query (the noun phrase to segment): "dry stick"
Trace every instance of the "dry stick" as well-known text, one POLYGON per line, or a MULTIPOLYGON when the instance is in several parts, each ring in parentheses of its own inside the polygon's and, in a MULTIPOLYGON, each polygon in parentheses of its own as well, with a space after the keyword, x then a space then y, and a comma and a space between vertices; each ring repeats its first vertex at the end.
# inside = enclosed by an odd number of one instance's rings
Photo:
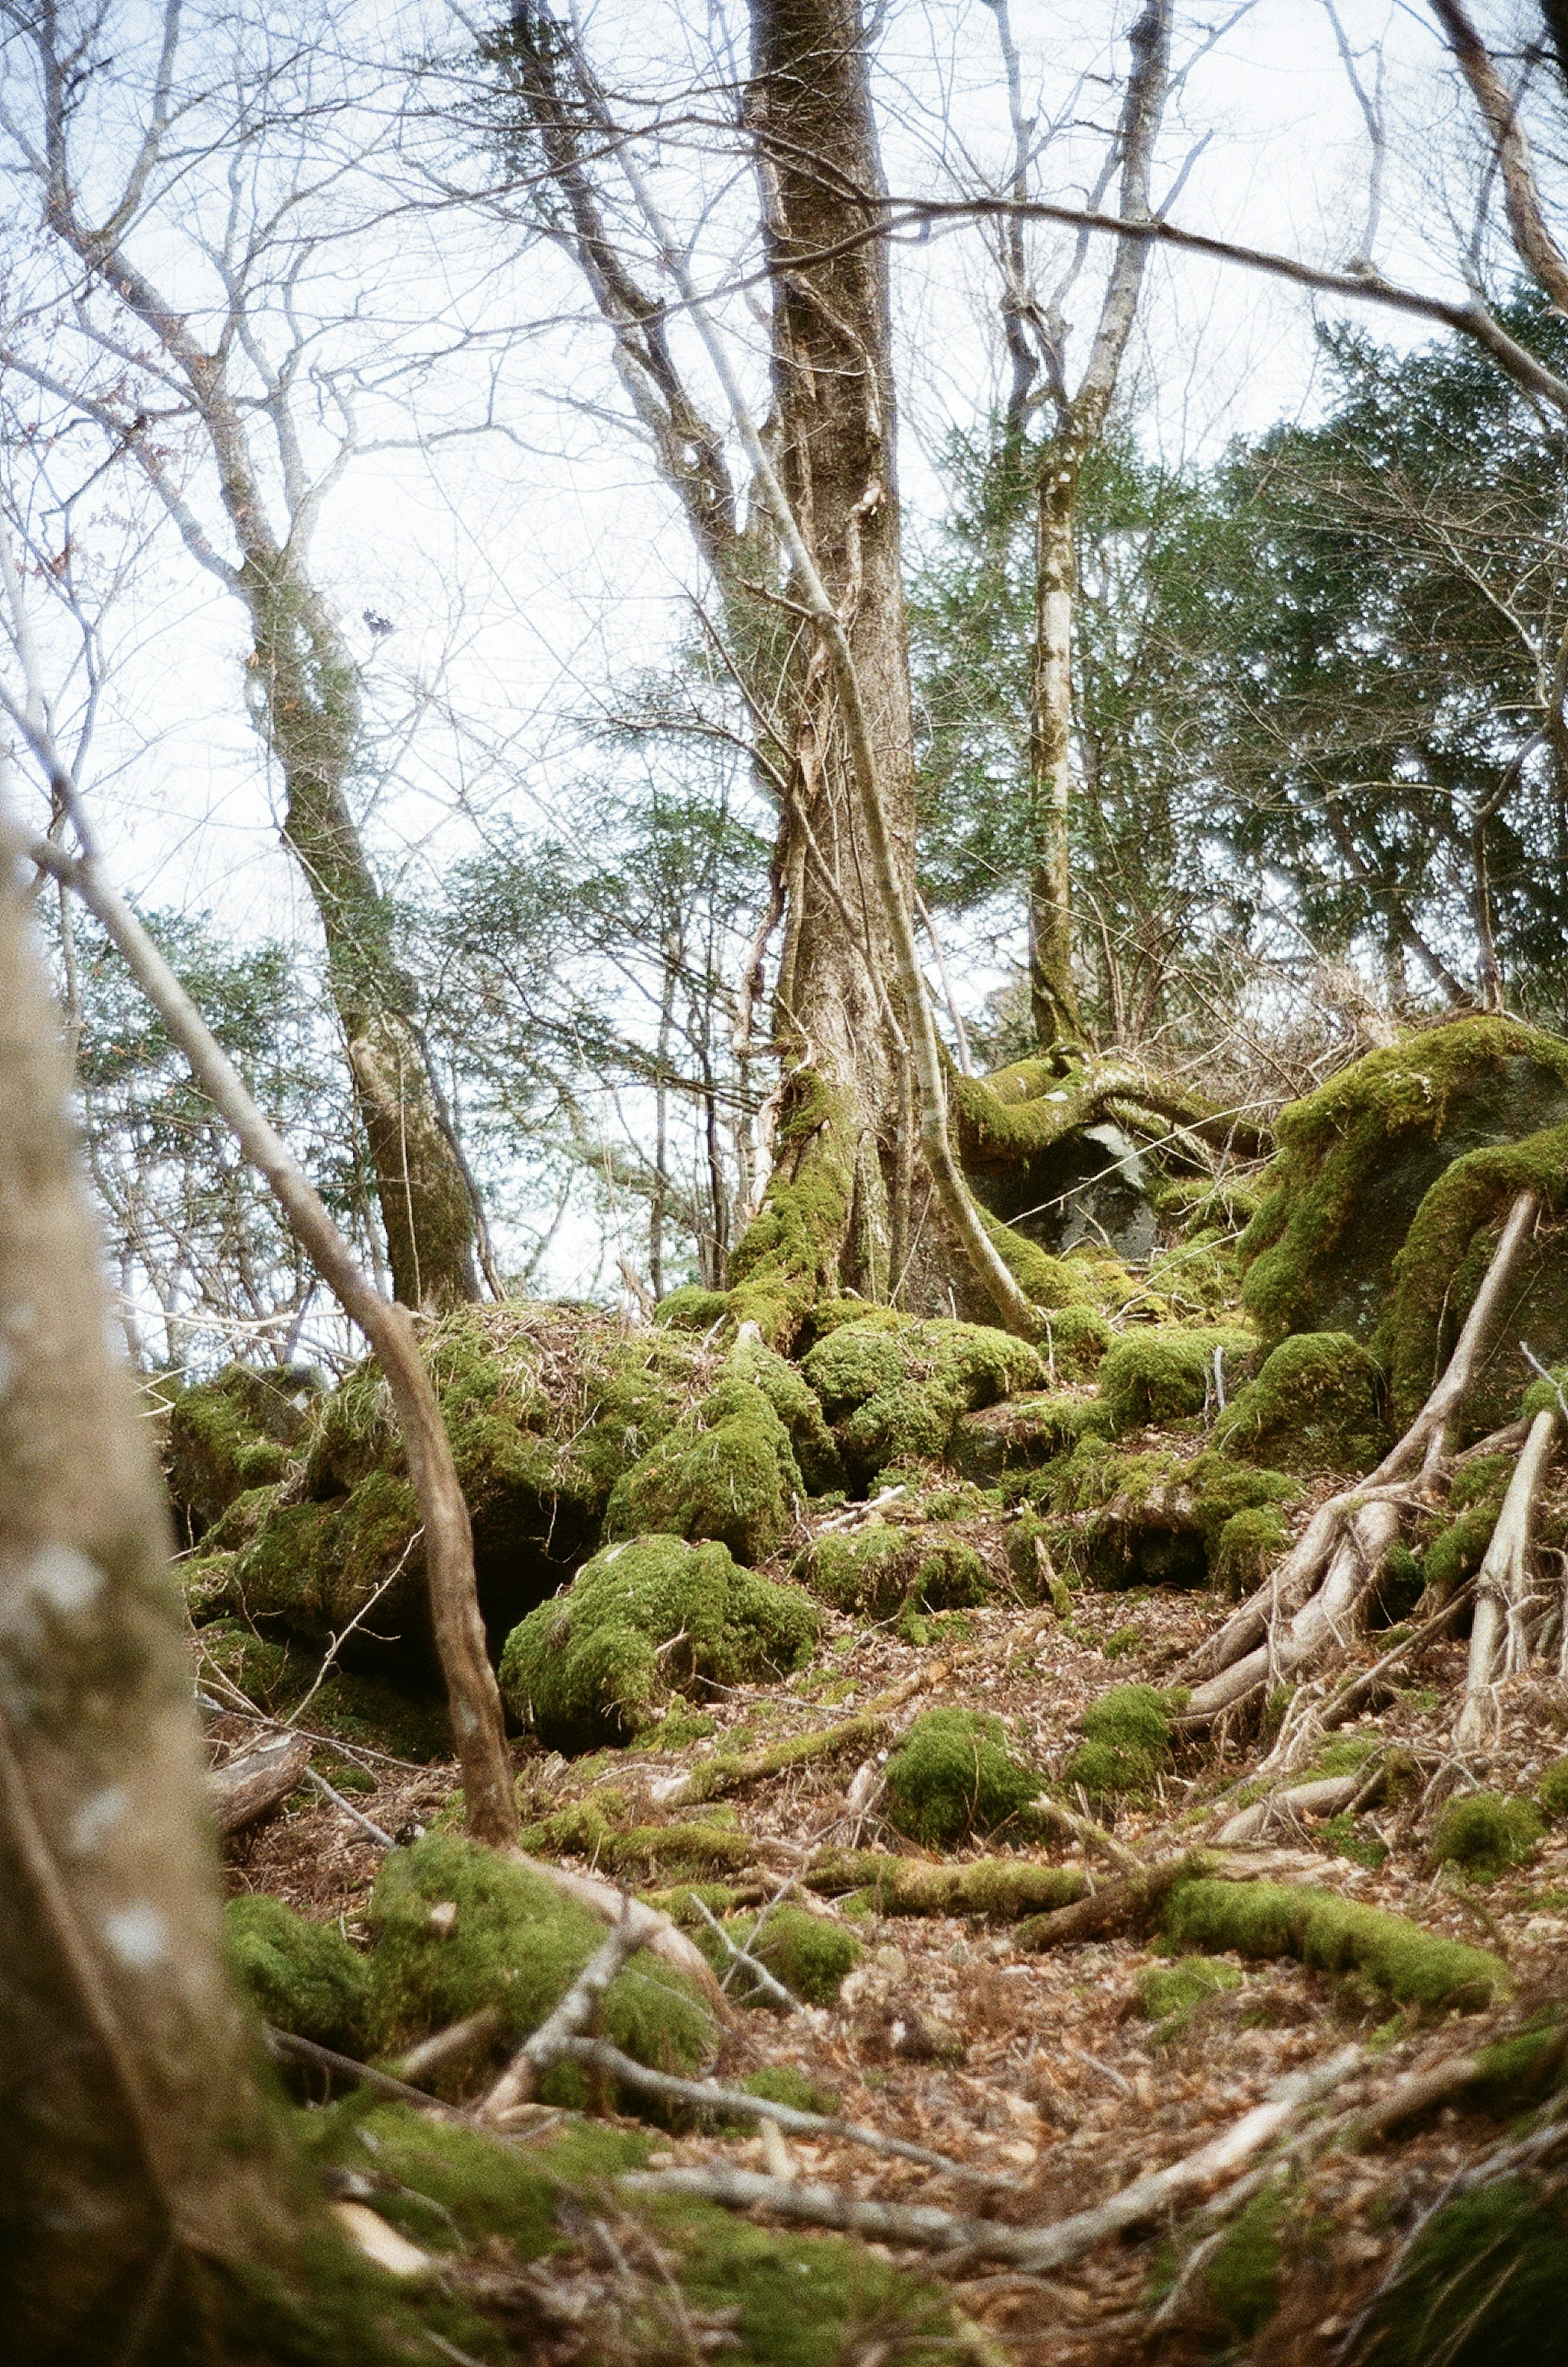
POLYGON ((1503 1676, 1517 1672, 1527 1657, 1521 1622, 1529 1584, 1529 1564, 1540 1489, 1557 1442, 1560 1414, 1553 1406, 1535 1415, 1527 1443, 1516 1465, 1476 1580, 1476 1600, 1462 1706, 1455 1729, 1454 1747, 1461 1751, 1476 1749, 1485 1737, 1493 1704, 1493 1687, 1503 1676))
POLYGON ((1416 1467, 1419 1486, 1434 1484, 1446 1461, 1450 1424, 1497 1328, 1518 1253, 1540 1209, 1540 1195, 1529 1190, 1517 1196, 1445 1371, 1409 1429, 1369 1478, 1318 1509, 1303 1537, 1257 1594, 1226 1622, 1214 1644, 1193 1658, 1191 1674, 1215 1670, 1193 1693, 1183 1719, 1205 1723, 1340 1638, 1363 1601, 1397 1532, 1399 1509, 1416 1467), (1280 1638, 1280 1621, 1295 1605, 1290 1626, 1280 1638))
POLYGON ((1021 2228, 961 2217, 930 2206, 886 2204, 814 2182, 787 2181, 729 2167, 635 2173, 617 2181, 624 2191, 651 2195, 675 2194, 718 2202, 741 2210, 761 2204, 782 2217, 862 2234, 870 2238, 942 2250, 964 2248, 977 2259, 996 2259, 1038 2274, 1070 2264, 1100 2242, 1164 2214, 1190 2196, 1202 2194, 1238 2170, 1295 2117, 1349 2078, 1366 2059, 1362 2049, 1351 2045, 1317 2067, 1291 2074, 1274 2084, 1264 2100, 1210 2144, 1166 2169, 1136 2180, 1100 2205, 1043 2228, 1021 2228))
POLYGON ((1012 2184, 1012 2175, 977 2171, 953 2158, 862 2124, 818 2114, 711 2081, 686 2079, 636 2062, 603 2038, 570 2037, 555 2041, 549 2051, 551 2060, 569 2060, 595 2067, 626 2085, 660 2099, 698 2109, 769 2122, 794 2134, 848 2142, 977 2183, 1012 2184))
POLYGON ((74 860, 44 838, 34 837, 26 849, 34 863, 79 894, 105 929, 183 1052, 200 1087, 230 1127, 276 1196, 293 1232, 368 1342, 381 1365, 395 1405, 425 1532, 425 1558, 433 1626, 463 1780, 466 1822, 475 1838, 500 1845, 515 1840, 519 1827, 504 1740, 502 1707, 477 1601, 470 1522, 434 1390, 420 1359, 413 1326, 406 1309, 384 1298, 363 1275, 347 1244, 299 1164, 258 1107, 193 1002, 132 911, 91 862, 74 860))
POLYGON ((226 1837, 261 1819, 293 1791, 306 1773, 312 1746, 305 1738, 288 1733, 209 1772, 207 1782, 209 1797, 219 1831, 226 1837))
POLYGON ((392 2101, 410 2104, 426 2112, 473 2126, 477 2118, 472 2112, 446 2103, 393 2076, 299 2035, 268 2024, 263 2026, 267 2047, 274 2056, 297 2060, 328 2071, 344 2079, 392 2101))
POLYGON ((717 332, 632 150, 623 144, 618 158, 723 390, 763 501, 774 517, 794 587, 826 646, 837 689, 868 843, 874 891, 893 949, 919 1107, 921 1149, 938 1197, 981 1284, 1009 1329, 1031 1341, 1043 1335, 1043 1318, 1019 1285, 987 1232, 954 1157, 949 1132, 942 1055, 917 948, 911 910, 888 820, 870 721, 848 632, 819 573, 717 332))
POLYGON ((626 1963, 649 1941, 657 1925, 654 1914, 628 1898, 621 1918, 543 2023, 517 2049, 508 2065, 476 2109, 478 2118, 491 2124, 531 2096, 537 2075, 558 2057, 566 2040, 574 2038, 596 2020, 605 1994, 626 1963))
POLYGON ((395 2077, 415 2084, 449 2062, 456 2060, 494 2037, 502 2027, 503 2018, 498 2007, 485 2006, 413 2045, 397 2061, 395 2077))
MULTIPOLYGON (((691 1901, 728 1952, 733 1962, 746 1968, 762 1990, 789 2012, 797 2011, 799 2002, 787 1988, 761 1962, 735 1942, 694 1891, 691 1901)), ((769 1908, 765 1908, 754 1926, 750 1938, 754 1942, 769 1908)), ((795 1877, 785 1887, 793 1887, 795 1877)))

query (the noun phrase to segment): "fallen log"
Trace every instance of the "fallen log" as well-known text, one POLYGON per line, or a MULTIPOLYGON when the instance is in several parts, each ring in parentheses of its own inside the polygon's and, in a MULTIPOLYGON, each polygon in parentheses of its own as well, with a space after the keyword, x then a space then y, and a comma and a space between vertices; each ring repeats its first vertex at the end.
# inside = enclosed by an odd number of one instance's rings
POLYGON ((255 1823, 272 1812, 304 1780, 313 1748, 307 1738, 287 1733, 208 1772, 208 1795, 220 1833, 227 1837, 255 1823))

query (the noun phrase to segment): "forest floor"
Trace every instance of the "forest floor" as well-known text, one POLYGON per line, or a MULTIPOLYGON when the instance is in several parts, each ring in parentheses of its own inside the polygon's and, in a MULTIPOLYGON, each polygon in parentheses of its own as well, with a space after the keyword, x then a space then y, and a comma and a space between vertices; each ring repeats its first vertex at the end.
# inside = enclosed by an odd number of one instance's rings
MULTIPOLYGON (((721 2080, 786 2064, 833 2094, 844 2116, 948 2156, 952 2172, 879 2157, 852 2143, 694 2128, 660 2136, 650 2168, 731 2163, 866 2196, 1026 2226, 1049 2225, 1211 2142, 1291 2073, 1358 2042, 1364 2053, 1325 2105, 1331 2120, 1461 2053, 1472 2056, 1562 1999, 1568 1924, 1568 1827, 1549 1831, 1530 1860, 1483 1886, 1431 1865, 1423 1821, 1411 1802, 1359 1818, 1350 1857, 1309 1818, 1273 1840, 1272 1878, 1313 1885, 1504 1958, 1516 1993, 1491 2011, 1426 2018, 1292 1959, 1229 1960, 1236 1982, 1160 2022, 1149 2020, 1143 1981, 1170 1959, 1137 1935, 1030 1951, 1008 1926, 968 1918, 858 1913, 801 1886, 816 1852, 829 1845, 925 1855, 878 1818, 874 1788, 852 1749, 754 1781, 716 1811, 751 1846, 723 1875, 734 1904, 762 1909, 784 1896, 852 1929, 865 1951, 832 2004, 737 2013, 711 2070, 721 2080)), ((1157 2218, 1044 2276, 921 2251, 910 2264, 948 2280, 976 2358, 1047 2367, 1236 2356, 1303 2362, 1330 2357, 1402 2238, 1467 2164, 1498 2142, 1508 2118, 1461 2096, 1361 2146, 1345 2125, 1294 2153, 1289 2196, 1295 2242, 1282 2254, 1269 2231, 1224 2274, 1190 2272, 1158 2316, 1193 2237, 1223 2225, 1224 2181, 1212 2222, 1187 2214, 1179 2246, 1157 2218)), ((614 1783, 619 1823, 657 1828, 694 1812, 661 1803, 674 1777, 718 1754, 829 1729, 896 1686, 909 1695, 894 1727, 937 1704, 999 1712, 1047 1780, 1059 1777, 1086 1708, 1114 1684, 1163 1684, 1228 1607, 1202 1590, 1074 1592, 1069 1617, 1006 1601, 934 1619, 928 1644, 829 1614, 811 1662, 778 1684, 731 1689, 704 1704, 715 1731, 682 1749, 626 1750, 570 1762, 525 1739, 513 1745, 525 1817, 544 1818, 614 1783)), ((308 1790, 225 1850, 231 1892, 265 1892, 359 1940, 383 1848, 337 1805, 308 1790)), ((1114 1843, 1145 1863, 1212 1840, 1265 1742, 1180 1742, 1149 1795, 1109 1812, 1114 1843)), ((1402 1670, 1400 1690, 1347 1730, 1369 1741, 1404 1745, 1427 1769, 1448 1759, 1466 1646, 1450 1637, 1402 1670)), ((1563 1750, 1563 1690, 1543 1674, 1510 1685, 1496 1750, 1466 1757, 1469 1777, 1521 1798, 1563 1750)), ((413 1839, 448 1806, 455 1769, 381 1766, 353 1805, 397 1840, 413 1839)), ((1074 1839, 1011 1845, 1006 1829, 931 1862, 1012 1853, 1113 1881, 1119 1868, 1074 1839)), ((1008 1514, 987 1513, 953 1528, 1000 1573, 1008 1514)), ((253 1738, 243 1720, 215 1725, 219 1754, 253 1738)), ((800 1531, 774 1560, 781 1576, 807 1533, 800 1531)))

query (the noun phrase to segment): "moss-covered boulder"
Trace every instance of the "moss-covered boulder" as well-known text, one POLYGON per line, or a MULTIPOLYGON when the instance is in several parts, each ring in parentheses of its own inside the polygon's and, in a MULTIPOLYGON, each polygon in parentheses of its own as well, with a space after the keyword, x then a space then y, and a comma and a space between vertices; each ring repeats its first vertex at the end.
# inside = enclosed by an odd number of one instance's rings
POLYGON ((319 1924, 299 1916, 276 1897, 259 1894, 231 1900, 225 1910, 226 1942, 231 1968, 264 2020, 278 2028, 354 2056, 362 2054, 369 2029, 370 1971, 367 1960, 353 1949, 334 1923, 319 1924))
MULTIPOLYGON (((761 1920, 756 1914, 728 1917, 722 1927, 732 1942, 766 1969, 799 2002, 822 2006, 835 2001, 843 1981, 863 1958, 863 1945, 857 1936, 838 1920, 787 1905, 776 1908, 761 1920)), ((705 1924, 694 1929, 696 1940, 738 2002, 763 2007, 777 2003, 771 1991, 736 1959, 718 1933, 705 1924)))
POLYGON ((891 1465, 940 1458, 947 1453, 961 1416, 1022 1389, 1043 1387, 1047 1371, 1036 1349, 997 1329, 941 1319, 918 1322, 880 1313, 878 1318, 839 1325, 808 1352, 802 1369, 832 1427, 847 1472, 860 1483, 891 1465))
POLYGON ((815 1540, 796 1566, 805 1583, 831 1607, 854 1615, 886 1621, 907 1607, 931 1612, 968 1607, 987 1602, 991 1591, 989 1574, 978 1550, 964 1539, 874 1519, 851 1534, 829 1534, 815 1540))
POLYGON ((1488 1883, 1529 1859, 1543 1837, 1543 1819, 1533 1801, 1482 1791, 1449 1801, 1431 1835, 1430 1856, 1436 1865, 1449 1865, 1474 1883, 1488 1883))
POLYGON ((319 1385, 313 1373, 298 1367, 257 1368, 231 1363, 209 1382, 188 1387, 174 1397, 167 1423, 167 1476, 171 1493, 194 1538, 200 1538, 242 1494, 278 1481, 306 1431, 308 1412, 319 1385))
POLYGON ((973 1832, 988 1833, 1023 1818, 1042 1789, 1040 1774, 1011 1752, 1002 1720, 992 1715, 953 1708, 930 1710, 918 1716, 886 1768, 886 1814, 896 1829, 927 1846, 950 1847, 973 1832))
POLYGON ((1168 1759, 1172 1737, 1172 1718, 1185 1704, 1187 1696, 1182 1692, 1162 1693, 1144 1682, 1111 1689, 1086 1712, 1081 1722, 1085 1739, 1065 1762, 1064 1780, 1095 1796, 1144 1794, 1151 1789, 1168 1759))
POLYGON ((607 1547, 590 1561, 562 1595, 531 1612, 508 1637, 499 1669, 502 1695, 513 1713, 553 1747, 576 1752, 621 1742, 655 1723, 671 1693, 762 1680, 789 1672, 807 1656, 818 1625, 811 1601, 796 1588, 772 1583, 738 1566, 724 1545, 690 1545, 671 1535, 650 1535, 607 1547))
MULTIPOLYGON (((1275 1512, 1298 1492, 1298 1483, 1288 1475, 1241 1464, 1211 1448, 1189 1458, 1168 1449, 1131 1455, 1089 1432, 1072 1453, 1040 1474, 1035 1499, 1043 1508, 1079 1518, 1057 1524, 1050 1551, 1081 1576, 1109 1589, 1145 1584, 1188 1587, 1204 1584, 1214 1574, 1225 1529, 1242 1512, 1275 1512)), ((1246 1548, 1239 1534, 1232 1540, 1240 1558, 1246 1548)))
POLYGON ((1277 1346, 1220 1418, 1213 1433, 1215 1448, 1246 1461, 1281 1469, 1361 1473, 1376 1465, 1389 1443, 1382 1371, 1372 1355, 1348 1333, 1296 1333, 1277 1346))
MULTIPOLYGON (((500 2017, 490 2052, 465 2056, 459 2077, 475 2086, 547 2016, 604 1939, 604 1922, 543 1878, 487 1848, 450 1835, 432 1835, 385 1858, 372 1893, 368 1917, 377 1940, 369 1962, 369 2010, 378 2044, 386 2054, 398 2055, 421 2038, 489 2007, 500 2017)), ((639 2062, 685 2074, 699 2066, 711 2044, 711 2020, 690 1977, 644 1952, 615 1978, 604 2000, 604 2030, 615 2044, 639 2062)), ((565 2067, 551 2075, 547 2091, 553 2101, 581 2101, 581 2075, 565 2067)))
MULTIPOLYGON (((1243 1302, 1266 1340, 1272 1343, 1295 1331, 1347 1331, 1368 1342, 1381 1324, 1397 1259, 1428 1193, 1457 1160, 1568 1124, 1568 1043, 1503 1018, 1473 1017, 1448 1024, 1371 1054, 1281 1114, 1276 1127, 1279 1151, 1267 1194, 1240 1244, 1247 1270, 1243 1302)), ((1441 1295, 1453 1282, 1456 1261, 1450 1254, 1427 1279, 1441 1295)))
POLYGON ((1254 1337, 1233 1328, 1179 1328, 1172 1326, 1134 1330, 1122 1335, 1103 1357, 1099 1373, 1100 1398, 1120 1434, 1146 1426, 1162 1427, 1203 1411, 1220 1400, 1215 1366, 1230 1386, 1242 1363, 1257 1348, 1254 1337))
POLYGON ((618 1481, 606 1506, 606 1534, 626 1539, 656 1531, 685 1538, 720 1541, 740 1561, 752 1564, 770 1554, 802 1507, 806 1490, 787 1431, 761 1389, 740 1378, 725 1378, 668 1433, 663 1441, 618 1481))

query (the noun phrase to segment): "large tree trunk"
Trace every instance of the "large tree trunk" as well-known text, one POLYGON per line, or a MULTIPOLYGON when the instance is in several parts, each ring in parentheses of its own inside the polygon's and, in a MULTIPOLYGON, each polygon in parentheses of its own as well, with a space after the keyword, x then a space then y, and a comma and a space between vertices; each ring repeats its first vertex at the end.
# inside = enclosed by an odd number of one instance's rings
MULTIPOLYGON (((758 142, 765 248, 774 271, 773 374, 781 477, 804 539, 846 629, 874 737, 878 774, 906 900, 913 894, 913 734, 902 580, 886 248, 875 239, 827 263, 795 263, 864 225, 852 191, 884 189, 858 0, 751 0, 753 82, 747 114, 758 142)), ((777 1159, 756 1241, 743 1244, 735 1270, 776 1257, 781 1219, 797 1268, 791 1280, 883 1299, 908 1291, 915 1132, 908 1063, 892 994, 895 952, 876 895, 838 691, 820 640, 809 632, 795 638, 775 709, 785 717, 787 795, 780 835, 788 915, 774 996, 775 1037, 787 1050, 777 1159)))
MULTIPOLYGON (((249 2022, 223 1969, 217 1864, 161 1492, 126 1378, 109 1361, 98 1249, 72 1165, 65 1065, 7 848, 0 897, 0 2060, 6 2067, 0 2129, 0 2313, 7 2359, 20 2362, 220 2360, 240 2352, 240 2318, 264 2341, 265 2311, 286 2358, 289 2293, 300 2294, 307 2209, 249 2022)), ((387 2354, 367 2326, 366 2357, 387 2354)))

